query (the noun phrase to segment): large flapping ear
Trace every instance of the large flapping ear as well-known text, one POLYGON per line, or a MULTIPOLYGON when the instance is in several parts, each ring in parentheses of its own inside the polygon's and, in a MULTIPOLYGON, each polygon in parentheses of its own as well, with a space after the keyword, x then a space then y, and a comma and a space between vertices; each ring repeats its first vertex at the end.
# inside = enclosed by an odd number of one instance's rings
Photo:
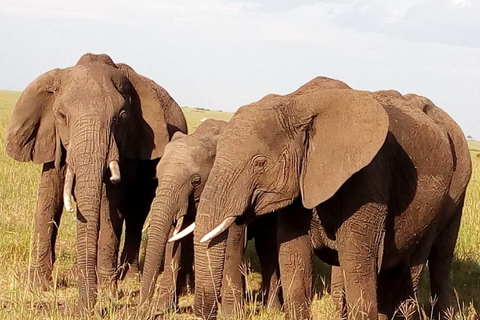
POLYGON ((309 109, 313 113, 309 130, 307 127, 307 146, 301 173, 300 183, 303 203, 305 207, 311 209, 333 196, 346 180, 371 162, 382 146, 388 133, 389 119, 385 110, 374 98, 371 93, 345 89, 326 89, 299 96, 296 99, 299 106, 309 109))
POLYGON ((163 155, 164 148, 170 139, 166 117, 165 113, 172 103, 176 103, 168 94, 165 90, 153 81, 136 73, 132 68, 125 64, 117 64, 119 69, 130 81, 134 88, 131 105, 133 118, 130 122, 125 145, 124 155, 131 159, 146 160, 158 158, 163 155))
POLYGON ((60 77, 62 70, 58 69, 54 69, 40 76, 36 79, 24 90, 17 103, 11 116, 6 141, 6 153, 11 157, 18 161, 32 161, 35 163, 43 163, 55 160, 57 144, 55 125, 55 121, 52 108, 55 97, 55 93, 58 89, 60 85, 60 77))

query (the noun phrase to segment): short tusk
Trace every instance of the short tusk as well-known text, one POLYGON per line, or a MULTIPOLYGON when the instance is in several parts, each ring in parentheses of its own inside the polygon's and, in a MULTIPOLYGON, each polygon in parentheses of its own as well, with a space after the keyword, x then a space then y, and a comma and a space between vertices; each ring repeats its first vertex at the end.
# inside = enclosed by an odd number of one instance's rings
POLYGON ((73 189, 74 173, 73 169, 69 166, 67 165, 64 185, 63 196, 64 204, 66 211, 70 212, 74 212, 72 190, 73 189))
POLYGON ((219 235, 230 227, 231 224, 235 221, 236 217, 229 217, 224 220, 221 224, 204 236, 200 241, 200 243, 203 243, 212 239, 219 235))
POLYGON ((181 231, 177 234, 171 237, 168 241, 169 242, 173 242, 179 240, 183 238, 194 231, 195 227, 195 222, 194 222, 186 228, 181 231))
POLYGON ((110 181, 114 184, 118 184, 121 180, 120 170, 119 166, 118 161, 114 160, 109 163, 109 167, 111 174, 110 181))
POLYGON ((177 235, 181 228, 183 224, 184 216, 180 217, 177 221, 176 226, 175 228, 172 236, 173 236, 177 235))
POLYGON ((249 225, 245 224, 244 237, 244 248, 243 246, 244 250, 247 246, 248 240, 248 226, 249 225))
POLYGON ((150 226, 150 221, 148 221, 145 225, 143 229, 142 228, 142 233, 145 233, 143 232, 147 231, 150 226))

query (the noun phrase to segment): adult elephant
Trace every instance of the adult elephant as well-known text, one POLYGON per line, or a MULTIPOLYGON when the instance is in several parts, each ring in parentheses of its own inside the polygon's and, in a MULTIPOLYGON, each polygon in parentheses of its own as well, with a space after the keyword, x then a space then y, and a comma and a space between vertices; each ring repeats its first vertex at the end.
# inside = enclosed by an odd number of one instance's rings
MULTIPOLYGON (((164 154, 157 167, 158 188, 152 204, 141 292, 141 304, 149 301, 154 293, 157 276, 163 271, 158 288, 158 299, 156 303, 156 311, 162 313, 176 303, 177 294, 181 290, 186 272, 192 271, 193 257, 193 236, 189 235, 178 241, 166 241, 175 234, 181 237, 190 230, 185 228, 195 220, 198 203, 213 164, 216 153, 217 142, 226 125, 225 121, 206 119, 191 136, 177 132, 166 146, 164 154)), ((243 223, 232 227, 229 231, 228 241, 223 269, 223 279, 221 304, 223 313, 227 316, 235 316, 240 311, 243 300, 243 282, 240 267, 243 255, 245 230, 243 223)), ((271 306, 280 308, 280 303, 277 286, 278 281, 276 255, 276 239, 265 232, 274 233, 276 229, 274 216, 259 218, 248 231, 257 238, 255 242, 261 264, 264 283, 263 287, 271 306), (261 232, 254 232, 259 229, 261 225, 261 232)))
MULTIPOLYGON (((312 210, 317 214, 328 240, 323 249, 330 252, 337 252, 338 263, 343 270, 347 305, 357 307, 358 312, 371 319, 378 319, 377 274, 382 270, 390 270, 404 265, 413 266, 424 264, 427 259, 435 259, 433 275, 439 288, 444 288, 448 279, 438 277, 448 273, 458 230, 461 205, 455 210, 445 210, 456 200, 451 198, 450 187, 455 180, 461 190, 465 190, 471 173, 469 156, 463 152, 465 143, 463 136, 456 142, 446 134, 444 129, 412 103, 350 89, 325 89, 330 79, 316 78, 293 93, 285 96, 268 96, 256 103, 240 108, 229 123, 218 143, 216 159, 199 204, 194 235, 196 276, 195 314, 207 318, 215 318, 215 301, 221 286, 221 266, 224 256, 226 235, 224 231, 249 208, 259 215, 274 211, 281 212, 298 198, 302 203, 300 208, 290 216, 290 222, 312 210), (458 172, 458 178, 454 178, 454 172, 458 172)), ((304 294, 307 283, 299 281, 299 277, 307 273, 305 258, 310 254, 305 236, 298 227, 297 234, 286 235, 279 228, 279 258, 282 287, 294 294, 304 294)), ((309 318, 308 305, 294 306, 294 317, 309 318)), ((457 127, 449 117, 448 124, 457 127)), ((292 307, 286 297, 286 308, 292 307)), ((437 291, 440 296, 446 293, 442 290, 437 291)))
POLYGON ((7 154, 18 161, 30 161, 43 164, 35 215, 34 246, 32 257, 32 280, 45 286, 50 283, 52 267, 55 259, 54 247, 63 206, 69 211, 74 211, 72 194, 76 197, 77 211, 77 262, 79 281, 79 312, 90 309, 95 305, 97 294, 97 273, 100 280, 115 284, 115 277, 119 243, 123 220, 126 220, 126 242, 123 261, 136 267, 141 236, 141 229, 156 188, 155 169, 158 159, 162 156, 164 147, 176 131, 187 132, 186 121, 180 108, 164 89, 151 80, 138 74, 126 64, 116 65, 108 55, 103 54, 97 55, 88 53, 82 56, 75 66, 64 69, 54 69, 40 76, 29 85, 22 94, 11 116, 6 145, 7 154))
MULTIPOLYGON (((406 261, 395 268, 380 271, 378 278, 379 282, 377 291, 380 315, 382 319, 390 319, 396 314, 400 316, 397 308, 403 303, 416 295, 422 271, 425 266, 426 256, 428 256, 430 275, 431 294, 436 300, 432 314, 437 318, 447 317, 445 313, 449 305, 450 290, 447 281, 443 280, 449 278, 451 262, 453 258, 453 254, 460 223, 468 181, 471 174, 471 165, 469 149, 462 131, 449 115, 435 105, 427 98, 413 94, 402 95, 395 90, 374 92, 376 99, 384 104, 408 105, 419 109, 432 119, 440 128, 448 138, 451 144, 454 163, 452 179, 448 191, 447 199, 440 208, 439 215, 445 217, 452 217, 446 223, 440 224, 437 228, 438 235, 435 239, 431 239, 433 243, 426 241, 422 242, 419 249, 406 261)), ((333 266, 332 273, 332 294, 337 305, 345 315, 346 309, 344 297, 342 293, 344 280, 341 268, 333 266)), ((403 309, 410 307, 413 309, 405 312, 413 314, 417 307, 403 305, 403 309)))

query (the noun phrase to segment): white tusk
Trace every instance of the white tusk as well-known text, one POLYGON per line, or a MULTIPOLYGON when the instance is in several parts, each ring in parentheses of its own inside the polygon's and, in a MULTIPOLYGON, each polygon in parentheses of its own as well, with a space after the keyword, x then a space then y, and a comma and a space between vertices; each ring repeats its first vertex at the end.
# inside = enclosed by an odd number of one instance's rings
POLYGON ((179 240, 183 238, 194 231, 195 227, 195 222, 194 222, 186 228, 177 234, 171 237, 168 241, 169 242, 173 242, 179 240))
POLYGON ((249 225, 245 224, 244 237, 244 248, 243 246, 244 250, 247 246, 248 240, 248 226, 249 225))
POLYGON ((227 218, 218 226, 203 237, 200 241, 200 243, 203 243, 212 239, 219 235, 223 232, 230 227, 231 224, 235 221, 236 217, 231 217, 227 218))
POLYGON ((142 230, 142 234, 143 233, 148 230, 148 229, 150 226, 150 221, 148 221, 145 226, 142 230))
POLYGON ((180 217, 177 221, 176 226, 173 232, 173 233, 172 237, 173 236, 177 235, 181 228, 183 224, 184 216, 180 217))
POLYGON ((114 184, 116 184, 120 182, 121 180, 120 170, 119 166, 118 161, 114 160, 109 163, 109 167, 111 174, 110 181, 114 184))
POLYGON ((65 176, 65 178, 63 194, 64 205, 67 212, 74 212, 73 201, 72 191, 74 178, 74 173, 73 169, 69 166, 67 165, 65 176))

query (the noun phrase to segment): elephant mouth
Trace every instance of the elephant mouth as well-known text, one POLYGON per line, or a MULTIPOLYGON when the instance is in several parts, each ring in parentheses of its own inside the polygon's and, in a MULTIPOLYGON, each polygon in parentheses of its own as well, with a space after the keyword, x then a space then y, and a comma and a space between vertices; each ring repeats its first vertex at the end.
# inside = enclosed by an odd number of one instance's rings
MULTIPOLYGON (((75 177, 75 173, 71 165, 67 165, 66 168, 65 178, 63 191, 63 195, 64 205, 67 212, 74 212, 74 204, 73 206, 74 198, 72 193, 75 177)), ((120 171, 119 164, 117 160, 112 160, 109 164, 110 174, 111 172, 110 180, 113 184, 117 184, 121 182, 121 176, 120 171)))

